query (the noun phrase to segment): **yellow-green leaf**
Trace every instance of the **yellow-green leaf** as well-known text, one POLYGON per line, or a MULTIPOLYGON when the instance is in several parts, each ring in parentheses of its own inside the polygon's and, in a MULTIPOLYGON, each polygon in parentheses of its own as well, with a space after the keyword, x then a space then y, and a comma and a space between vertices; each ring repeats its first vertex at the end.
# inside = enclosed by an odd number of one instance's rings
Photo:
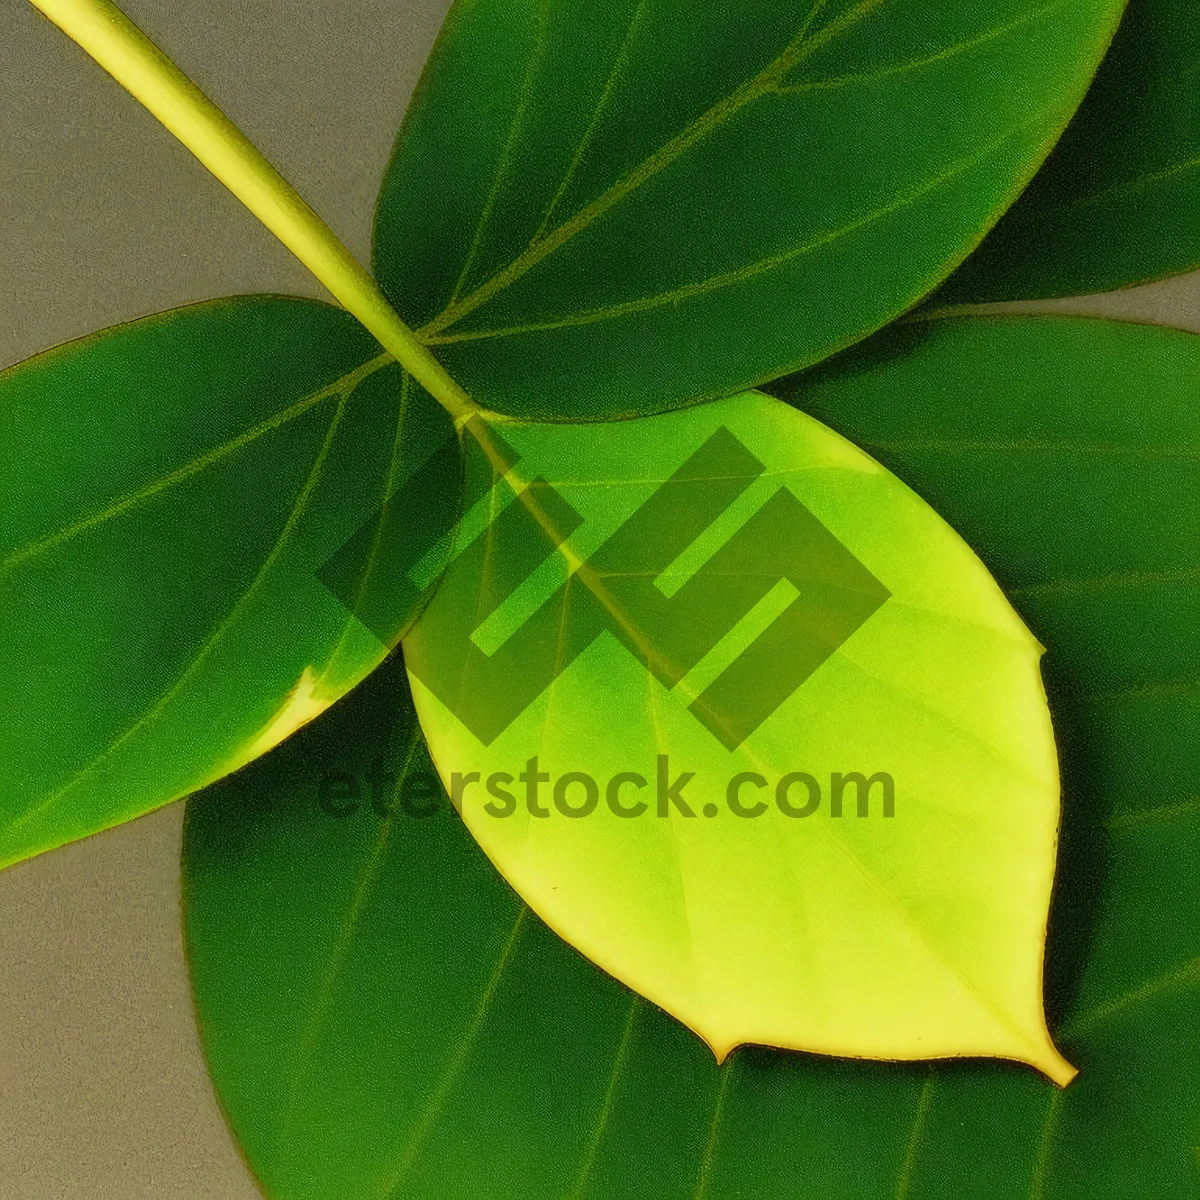
POLYGON ((818 423, 768 396, 750 393, 694 410, 603 426, 513 424, 475 429, 503 480, 492 490, 487 528, 462 548, 404 646, 418 713, 440 775, 471 831, 506 878, 550 926, 601 966, 702 1034, 720 1059, 743 1041, 849 1056, 913 1059, 986 1054, 1029 1061, 1062 1083, 1074 1073, 1052 1047, 1042 1016, 1042 952, 1058 825, 1058 763, 1038 665, 1041 650, 975 555, 927 505, 870 458, 818 423))

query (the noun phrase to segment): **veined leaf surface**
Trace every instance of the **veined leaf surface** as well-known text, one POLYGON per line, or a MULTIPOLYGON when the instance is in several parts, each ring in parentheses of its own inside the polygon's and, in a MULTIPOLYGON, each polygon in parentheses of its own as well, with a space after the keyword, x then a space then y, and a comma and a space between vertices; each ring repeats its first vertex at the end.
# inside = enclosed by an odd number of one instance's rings
POLYGON ((720 1059, 744 1041, 863 1057, 915 1058, 982 1053, 1020 1058, 1065 1081, 1073 1073, 1050 1046, 1041 1014, 1041 961, 1058 823, 1058 764, 1038 668, 1040 649, 969 548, 920 500, 858 449, 773 397, 750 393, 694 409, 601 426, 505 424, 479 435, 504 438, 508 473, 489 498, 492 522, 452 560, 434 598, 403 644, 420 720, 442 779, 484 850, 536 913, 594 961, 702 1034, 720 1059))
POLYGON ((1039 175, 976 252, 947 283, 937 302, 987 301, 1058 296, 1104 291, 1191 270, 1200 264, 1200 154, 1200 21, 1191 0, 1133 0, 1089 94, 1039 175))
POLYGON ((477 400, 498 411, 558 419, 646 413, 722 396, 813 362, 869 333, 918 300, 960 262, 1031 177, 1080 100, 1118 20, 1123 0, 918 0, 742 1, 723 5, 683 4, 670 0, 459 0, 452 10, 409 111, 379 200, 375 232, 375 270, 394 305, 477 400))
MULTIPOLYGON (((328 705, 381 660, 387 649, 335 601, 313 573, 450 436, 449 421, 348 314, 326 305, 277 297, 247 297, 198 305, 120 326, 39 355, 0 374, 0 514, 0 600, 5 622, 0 647, 0 712, 5 748, 0 774, 0 866, 128 819, 200 787, 263 752, 328 705)), ((458 477, 449 475, 391 521, 416 543, 448 527, 456 510, 458 477)), ((386 552, 363 582, 370 591, 390 569, 386 552)))
POLYGON ((1047 986, 1060 1040, 1083 1072, 1065 1091, 1008 1062, 889 1065, 742 1048, 720 1068, 697 1037, 590 965, 524 910, 448 809, 421 819, 434 784, 396 658, 314 725, 244 772, 189 802, 183 873, 191 971, 208 1061, 235 1131, 270 1195, 294 1199, 469 1195, 490 1198, 660 1196, 665 1199, 812 1196, 942 1198, 1193 1196, 1199 1176, 1194 1150, 1200 1057, 1195 1008, 1200 921, 1194 885, 1200 836, 1192 782, 1200 771, 1196 597, 1200 539, 1200 411, 1194 402, 1198 339, 1095 321, 945 322, 838 361, 799 391, 798 402, 865 444, 937 505, 979 550, 1043 641, 1064 770, 1063 856, 1051 918, 1047 986))

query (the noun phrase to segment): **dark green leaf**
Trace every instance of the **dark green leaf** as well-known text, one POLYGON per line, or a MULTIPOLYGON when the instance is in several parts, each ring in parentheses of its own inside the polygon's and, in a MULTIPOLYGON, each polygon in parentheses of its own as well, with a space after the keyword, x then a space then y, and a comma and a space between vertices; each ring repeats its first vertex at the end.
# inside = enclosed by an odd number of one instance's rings
POLYGON ((1200 13, 1192 0, 1133 0, 1092 88, 1065 135, 1027 191, 937 297, 939 302, 988 301, 1093 293, 1176 274, 1200 266, 1200 13))
POLYGON ((376 271, 394 304, 479 402, 506 413, 579 418, 656 411, 733 392, 812 362, 872 331, 920 298, 963 258, 1029 179, 1074 110, 1109 40, 1124 0, 815 1, 746 0, 720 5, 661 0, 460 0, 452 10, 406 120, 380 197, 375 234, 376 271))
MULTIPOLYGON (((5 628, 0 643, 0 718, 5 746, 0 778, 0 866, 128 819, 202 786, 263 752, 334 700, 382 659, 386 648, 317 581, 314 572, 450 434, 448 417, 414 386, 350 316, 327 305, 275 297, 248 297, 197 305, 108 330, 33 358, 0 375, 0 600, 5 628)), ((390 521, 418 545, 454 514, 458 478, 453 473, 390 521)), ((375 575, 363 574, 364 592, 393 580, 395 564, 382 554, 375 575)))
POLYGON ((448 809, 417 818, 430 772, 396 659, 318 723, 234 779, 190 802, 184 861, 188 943, 201 1028, 212 1071, 236 1133, 271 1194, 291 1200, 342 1197, 771 1197, 1194 1197, 1200 1189, 1194 1114, 1200 1109, 1200 1048, 1194 989, 1200 981, 1200 802, 1200 626, 1195 619, 1200 593, 1200 338, 1139 327, 1040 319, 915 325, 803 381, 796 402, 871 449, 924 495, 977 547, 1046 646, 1051 701, 1063 750, 1065 825, 1046 981, 1065 1051, 1083 1072, 1064 1092, 1020 1067, 981 1063, 910 1066, 842 1061, 742 1047, 722 1069, 686 1030, 591 967, 522 909, 448 809))

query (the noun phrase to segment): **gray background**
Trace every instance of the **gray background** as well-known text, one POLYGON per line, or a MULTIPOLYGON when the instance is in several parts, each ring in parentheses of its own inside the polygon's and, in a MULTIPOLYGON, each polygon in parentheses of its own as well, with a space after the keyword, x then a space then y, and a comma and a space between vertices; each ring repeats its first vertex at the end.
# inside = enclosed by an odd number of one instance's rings
MULTIPOLYGON (((0 873, 0 1200, 83 1200, 245 1200, 260 1195, 225 1128, 206 1074, 194 1026, 181 943, 178 889, 182 804, 0 873)), ((322 297, 323 289, 177 143, 25 0, 0 2, 0 367, 104 326, 185 303, 233 293, 271 291, 322 297)), ((396 127, 450 0, 129 0, 122 6, 248 134, 365 264, 373 203, 396 127)), ((1120 294, 1040 306, 1076 312, 1104 312, 1200 330, 1200 274, 1120 294)))

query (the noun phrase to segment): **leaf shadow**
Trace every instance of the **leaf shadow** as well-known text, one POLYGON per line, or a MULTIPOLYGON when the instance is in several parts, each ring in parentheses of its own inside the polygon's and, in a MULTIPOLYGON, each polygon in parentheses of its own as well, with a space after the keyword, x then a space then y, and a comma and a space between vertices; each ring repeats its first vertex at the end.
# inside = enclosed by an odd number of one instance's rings
POLYGON ((1044 995, 1048 1021, 1053 1031, 1062 1021, 1078 995, 1098 929, 1103 899, 1111 872, 1112 852, 1106 823, 1112 812, 1112 794, 1094 780, 1099 734, 1090 726, 1085 710, 1065 699, 1058 699, 1051 684, 1050 697, 1062 777, 1062 806, 1057 866, 1048 922, 1045 962, 1044 995))

